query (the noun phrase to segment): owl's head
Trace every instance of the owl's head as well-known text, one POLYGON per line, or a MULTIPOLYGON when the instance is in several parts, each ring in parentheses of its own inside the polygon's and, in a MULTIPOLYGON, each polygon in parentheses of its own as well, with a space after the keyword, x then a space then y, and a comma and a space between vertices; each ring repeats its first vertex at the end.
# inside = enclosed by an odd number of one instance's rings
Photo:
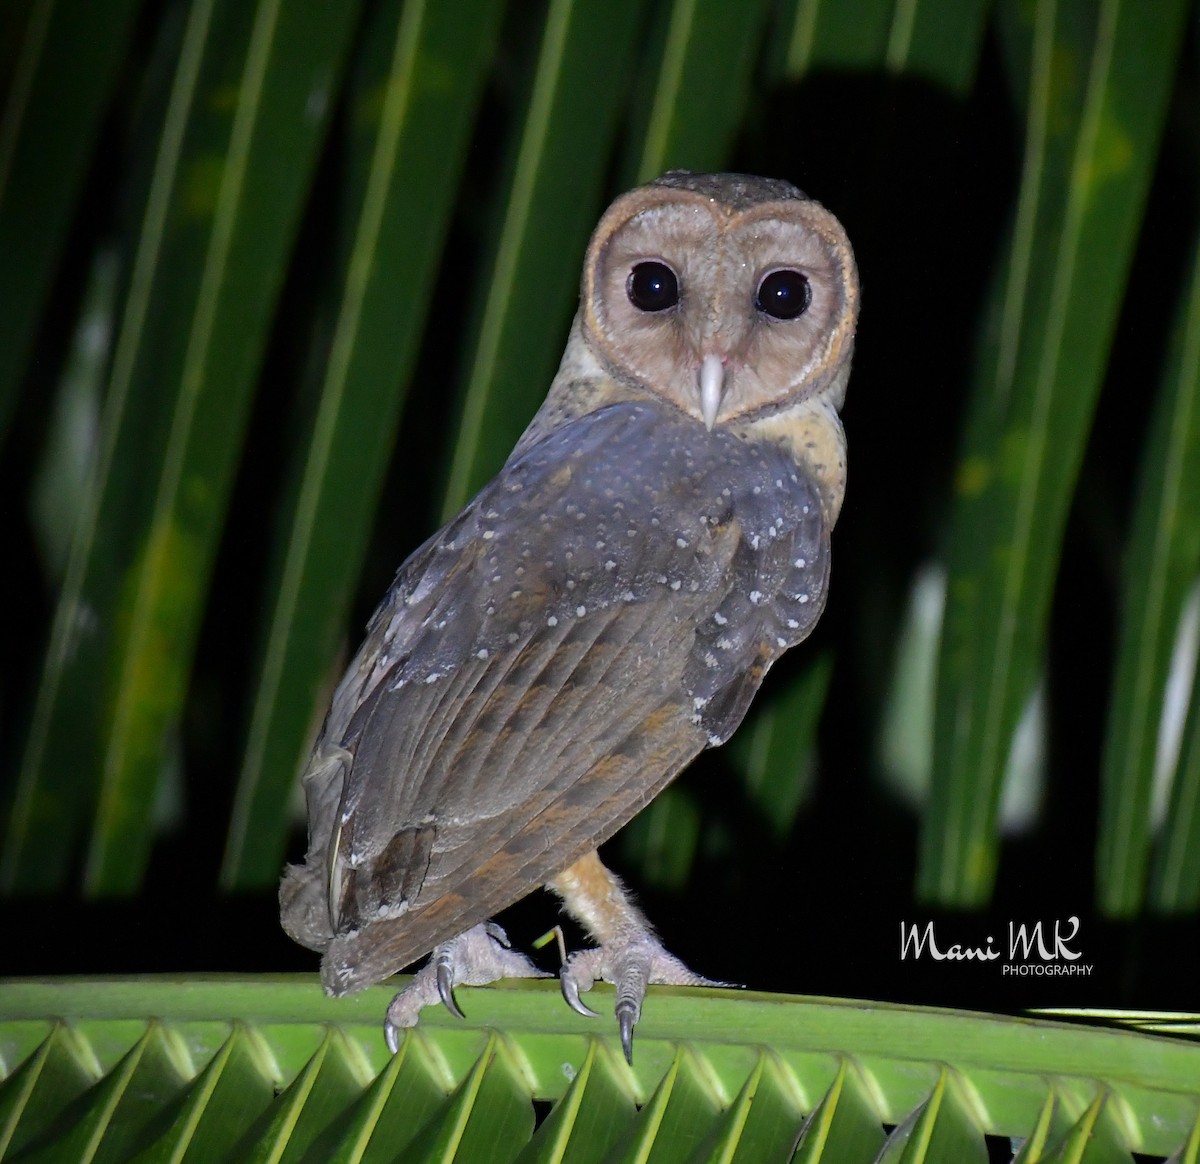
POLYGON ((591 239, 584 265, 580 322, 584 338, 615 377, 666 398, 713 429, 716 423, 772 411, 828 390, 840 398, 852 351, 858 306, 858 279, 852 251, 842 226, 827 210, 786 182, 735 174, 696 174, 676 170, 617 199, 605 213, 591 239))

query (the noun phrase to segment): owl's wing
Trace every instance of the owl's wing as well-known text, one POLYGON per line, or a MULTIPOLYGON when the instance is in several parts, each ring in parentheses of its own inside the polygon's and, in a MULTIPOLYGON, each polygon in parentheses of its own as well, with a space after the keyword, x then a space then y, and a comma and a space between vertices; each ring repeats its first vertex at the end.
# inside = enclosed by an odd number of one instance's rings
POLYGON ((513 459, 457 520, 424 545, 402 568, 336 698, 305 779, 310 805, 310 850, 306 869, 290 871, 283 889, 285 927, 312 946, 326 946, 325 986, 338 994, 386 977, 443 940, 507 906, 612 835, 704 748, 732 735, 771 661, 809 632, 823 605, 828 571, 828 538, 816 492, 782 451, 706 430, 664 405, 616 404, 570 423, 513 459))

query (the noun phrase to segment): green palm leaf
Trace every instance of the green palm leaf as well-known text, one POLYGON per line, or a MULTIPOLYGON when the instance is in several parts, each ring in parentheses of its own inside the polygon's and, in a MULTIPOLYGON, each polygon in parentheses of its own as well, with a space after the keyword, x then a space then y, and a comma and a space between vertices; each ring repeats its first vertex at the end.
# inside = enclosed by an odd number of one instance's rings
POLYGON ((1173 61, 1183 29, 1184 3, 1163 6, 1156 21, 1147 21, 1137 4, 1046 3, 1034 5, 1032 28, 1014 5, 1006 9, 1014 42, 1032 36, 1028 135, 1023 190, 1009 264, 1001 329, 994 352, 984 365, 958 473, 945 629, 939 666, 933 797, 922 840, 921 893, 932 899, 965 906, 982 903, 993 890, 997 859, 996 821, 1001 779, 1017 724, 1041 666, 1044 629, 1067 511, 1097 397, 1166 108, 1169 72, 1146 74, 1144 61, 1173 61))
POLYGON ((195 980, 149 979, 0 984, 0 1156, 25 1160, 207 1160, 218 1146, 229 1159, 618 1161, 631 1160, 979 1161, 990 1159, 984 1137, 1024 1144, 1021 1161, 1195 1157, 1200 1126, 1200 1044, 1127 1030, 960 1012, 714 990, 655 989, 639 1026, 633 1067, 626 1066, 609 1020, 584 1020, 561 1005, 556 985, 537 981, 460 991, 466 1022, 430 1010, 392 1058, 384 1045, 379 1022, 392 991, 379 986, 351 999, 325 1000, 309 977, 195 980))
POLYGON ((93 507, 79 521, 0 872, 8 887, 49 889, 61 884, 81 826, 93 814, 85 880, 92 893, 131 892, 138 886, 148 857, 155 795, 184 693, 210 572, 282 270, 324 122, 321 103, 311 104, 334 84, 350 27, 349 9, 331 8, 299 15, 268 0, 256 6, 199 2, 190 14, 162 134, 104 417, 105 442, 89 492, 93 507), (231 58, 224 46, 227 37, 239 38, 246 53, 231 58))
POLYGON ((543 397, 556 368, 563 336, 574 306, 578 273, 559 262, 563 253, 581 254, 602 199, 599 184, 621 97, 620 85, 632 43, 636 5, 626 0, 602 8, 573 0, 554 0, 549 9, 524 115, 510 148, 514 156, 504 202, 489 248, 492 258, 474 333, 478 339, 469 365, 442 508, 443 519, 449 519, 498 470, 543 397), (559 311, 541 309, 545 303, 559 305, 559 311))
POLYGON ((38 326, 96 142, 98 125, 127 50, 138 6, 136 0, 118 0, 101 8, 84 0, 32 5, 0 124, 0 253, 6 257, 0 268, 0 441, 4 436, 38 326))
MULTIPOLYGON (((1097 875, 1104 908, 1116 914, 1134 914, 1142 903, 1150 854, 1156 774, 1160 761, 1159 734, 1172 658, 1187 596, 1200 566, 1200 254, 1197 250, 1190 293, 1181 301, 1174 355, 1160 393, 1145 453, 1144 476, 1131 534, 1123 630, 1114 685, 1105 758, 1100 844, 1097 855, 1097 875)), ((1183 874, 1188 852, 1196 850, 1197 814, 1194 807, 1194 783, 1184 775, 1175 791, 1155 891, 1156 904, 1169 910, 1200 899, 1200 878, 1183 874)))
POLYGON ((308 746, 330 658, 335 655, 358 574, 432 291, 435 266, 451 207, 442 192, 456 181, 499 16, 499 4, 481 0, 471 8, 390 3, 377 15, 370 37, 370 65, 356 83, 353 101, 361 184, 354 194, 358 205, 328 360, 307 444, 297 451, 272 574, 263 592, 273 598, 249 733, 221 877, 230 888, 273 884, 283 859, 289 822, 285 806, 308 746))

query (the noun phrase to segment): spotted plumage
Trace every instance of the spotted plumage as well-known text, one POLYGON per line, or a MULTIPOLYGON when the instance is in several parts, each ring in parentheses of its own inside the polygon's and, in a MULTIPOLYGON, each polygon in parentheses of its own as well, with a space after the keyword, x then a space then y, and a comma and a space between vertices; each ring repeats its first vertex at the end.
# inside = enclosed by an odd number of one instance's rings
POLYGON ((452 985, 535 971, 485 921, 537 885, 551 884, 602 945, 574 956, 564 971, 564 991, 574 1006, 594 976, 614 978, 626 1052, 646 981, 703 981, 665 953, 617 882, 590 855, 708 746, 720 745, 736 730, 771 663, 808 634, 825 606, 830 536, 844 488, 844 443, 837 415, 848 372, 858 294, 849 249, 833 216, 785 184, 740 176, 672 175, 617 200, 596 230, 585 267, 581 312, 548 400, 497 477, 459 515, 406 560, 336 694, 304 778, 311 834, 306 864, 289 868, 281 888, 283 925, 297 941, 323 952, 323 982, 336 995, 379 981, 436 947, 432 966, 392 1005, 389 1038, 439 995, 453 1007, 452 985))

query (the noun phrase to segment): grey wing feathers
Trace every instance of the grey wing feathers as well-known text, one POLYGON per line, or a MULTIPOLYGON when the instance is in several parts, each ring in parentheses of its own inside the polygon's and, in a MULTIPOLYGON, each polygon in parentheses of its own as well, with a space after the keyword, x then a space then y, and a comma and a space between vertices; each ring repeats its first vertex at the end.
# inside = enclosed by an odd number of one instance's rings
POLYGON ((325 983, 335 991, 357 988, 395 971, 440 941, 516 900, 616 831, 703 747, 731 735, 773 658, 808 633, 824 602, 828 540, 816 494, 783 452, 704 429, 663 405, 617 404, 569 423, 512 459, 454 523, 429 540, 402 568, 336 698, 305 778, 310 808, 310 846, 306 867, 289 869, 282 891, 286 929, 304 943, 328 950, 325 983))
POLYGON ((828 531, 814 493, 805 488, 794 468, 789 468, 769 497, 752 492, 738 504, 743 534, 731 559, 727 592, 717 609, 696 630, 696 645, 683 675, 683 688, 691 695, 711 747, 726 742, 740 724, 768 668, 784 651, 807 637, 824 609, 829 573, 828 531))

